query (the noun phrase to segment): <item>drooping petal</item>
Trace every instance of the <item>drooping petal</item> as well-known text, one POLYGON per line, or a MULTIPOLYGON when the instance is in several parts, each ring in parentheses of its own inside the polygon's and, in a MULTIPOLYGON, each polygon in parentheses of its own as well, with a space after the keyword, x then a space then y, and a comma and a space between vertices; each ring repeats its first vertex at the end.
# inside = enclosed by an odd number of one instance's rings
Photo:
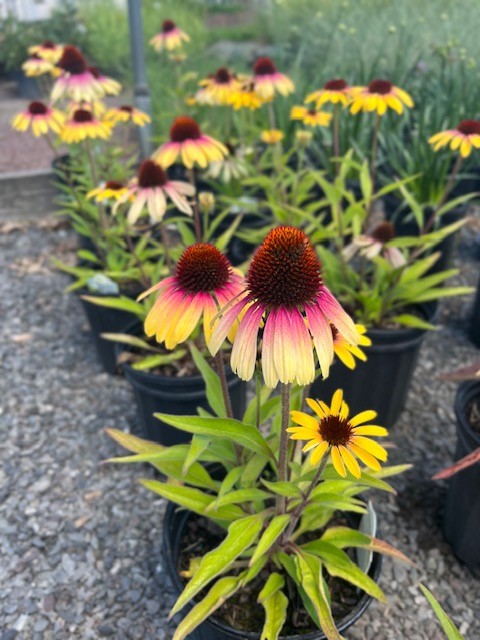
POLYGON ((334 446, 331 448, 331 452, 332 462, 334 467, 338 474, 342 477, 346 477, 346 472, 344 464, 342 460, 338 447, 334 446))
POLYGON ((367 437, 354 435, 351 439, 352 444, 356 445, 370 453, 374 456, 380 460, 384 462, 387 460, 388 454, 386 450, 380 445, 376 442, 367 437))
POLYGON ((361 477, 361 470, 358 463, 354 457, 348 449, 344 446, 340 445, 339 450, 343 461, 348 470, 357 479, 361 477))
POLYGON ((233 371, 243 380, 249 380, 253 377, 257 355, 257 341, 260 325, 264 310, 262 305, 252 305, 247 311, 242 319, 232 348, 231 359, 231 366, 233 371))
POLYGON ((325 454, 329 446, 327 442, 321 442, 321 443, 317 445, 311 455, 310 462, 313 466, 317 465, 325 454))

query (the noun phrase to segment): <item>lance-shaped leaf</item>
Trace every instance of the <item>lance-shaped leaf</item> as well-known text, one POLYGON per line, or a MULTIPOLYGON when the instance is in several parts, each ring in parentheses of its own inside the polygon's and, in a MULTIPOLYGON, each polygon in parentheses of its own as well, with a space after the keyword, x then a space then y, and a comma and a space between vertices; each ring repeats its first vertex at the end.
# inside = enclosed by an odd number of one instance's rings
POLYGON ((286 497, 297 498, 302 497, 302 493, 297 483, 284 481, 272 482, 266 480, 262 478, 261 481, 269 490, 276 494, 281 495, 286 497))
POLYGON ((142 454, 150 454, 163 452, 165 448, 163 445, 143 439, 116 429, 109 428, 104 431, 124 448, 132 452, 142 454))
POLYGON ((263 533, 251 559, 249 564, 252 565, 262 556, 266 554, 271 548, 285 529, 291 518, 290 514, 285 514, 274 517, 263 533))
POLYGON ((183 640, 208 617, 227 600, 236 593, 240 585, 239 577, 225 577, 219 579, 211 588, 203 599, 194 606, 177 627, 172 640, 183 640))
POLYGON ((207 513, 212 513, 217 509, 223 506, 231 504, 238 504, 246 502, 253 502, 264 501, 272 497, 268 492, 253 487, 246 489, 241 489, 228 492, 214 500, 207 509, 207 513))
POLYGON ((463 640, 462 636, 433 595, 422 583, 419 587, 430 604, 442 627, 448 639, 449 640, 463 640))
MULTIPOLYGON (((188 583, 176 602, 170 613, 170 618, 180 610, 213 579, 230 568, 231 564, 249 548, 255 542, 262 527, 263 519, 262 514, 257 514, 238 519, 230 524, 227 536, 218 547, 209 552, 204 556, 200 565, 194 576, 188 583)), ((234 508, 230 506, 224 509, 234 508)))
POLYGON ((186 474, 193 463, 196 462, 201 455, 209 445, 210 439, 204 436, 198 435, 193 435, 183 466, 183 473, 186 474))
POLYGON ((336 627, 333 618, 330 605, 328 589, 322 575, 322 562, 317 556, 303 552, 296 554, 295 561, 302 585, 316 612, 322 629, 328 640, 342 640, 341 636, 336 627))
POLYGON ((179 429, 189 433, 228 439, 250 450, 267 456, 273 459, 273 454, 265 439, 255 427, 243 424, 239 421, 233 419, 223 418, 204 418, 196 416, 178 416, 163 414, 153 414, 164 422, 179 429))
MULTIPOLYGON (((158 481, 141 479, 140 483, 144 486, 165 498, 175 503, 200 515, 205 515, 206 509, 214 499, 214 497, 199 490, 193 488, 162 483, 158 481)), ((230 521, 244 517, 244 513, 237 505, 230 505, 219 509, 215 514, 215 520, 230 521)))
POLYGON ((338 548, 355 547, 368 549, 403 561, 411 565, 415 565, 412 561, 400 551, 387 543, 377 538, 372 537, 359 531, 346 527, 341 526, 339 527, 331 527, 326 530, 321 539, 323 541, 328 542, 334 545, 338 548))
POLYGON ((317 540, 306 544, 301 547, 304 550, 319 556, 323 562, 326 569, 330 575, 341 578, 360 588, 368 594, 385 603, 386 598, 383 592, 374 580, 367 575, 350 559, 346 553, 334 545, 322 540, 317 540))
POLYGON ((288 599, 280 589, 284 586, 284 579, 279 573, 271 573, 265 585, 259 594, 257 601, 262 604, 265 610, 265 622, 262 631, 260 640, 277 640, 287 617, 288 599))

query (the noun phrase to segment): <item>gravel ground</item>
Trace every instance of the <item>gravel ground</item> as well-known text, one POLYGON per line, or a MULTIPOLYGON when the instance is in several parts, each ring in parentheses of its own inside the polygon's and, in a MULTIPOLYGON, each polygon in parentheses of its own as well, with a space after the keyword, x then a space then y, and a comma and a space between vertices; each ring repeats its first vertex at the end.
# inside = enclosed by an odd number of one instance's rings
MULTIPOLYGON (((160 547, 164 502, 137 484, 140 468, 102 465, 101 461, 121 451, 102 433, 105 427, 132 429, 135 419, 134 399, 125 381, 101 372, 81 308, 74 296, 63 293, 68 280, 49 266, 50 256, 69 257, 76 242, 71 232, 61 228, 51 229, 38 226, 0 234, 0 305, 2 321, 0 347, 0 445, 3 468, 0 472, 0 640, 54 640, 102 638, 156 640, 172 638, 172 627, 165 619, 173 598, 168 579, 162 575, 160 547), (161 588, 152 580, 157 571, 161 588)), ((439 528, 446 485, 429 480, 434 472, 451 462, 455 441, 453 407, 454 385, 434 381, 436 373, 463 365, 479 354, 464 336, 470 300, 462 298, 440 306, 440 330, 426 337, 406 411, 390 436, 397 446, 391 455, 393 462, 413 462, 414 468, 396 481, 398 497, 373 495, 383 538, 401 549, 417 563, 415 570, 385 559, 380 583, 389 597, 388 607, 374 604, 346 636, 349 640, 371 639, 384 640, 431 640, 443 637, 416 585, 422 579, 442 602, 467 639, 480 640, 480 592, 478 581, 455 559, 439 528)), ((479 269, 468 242, 463 241, 461 282, 476 283, 479 269)))

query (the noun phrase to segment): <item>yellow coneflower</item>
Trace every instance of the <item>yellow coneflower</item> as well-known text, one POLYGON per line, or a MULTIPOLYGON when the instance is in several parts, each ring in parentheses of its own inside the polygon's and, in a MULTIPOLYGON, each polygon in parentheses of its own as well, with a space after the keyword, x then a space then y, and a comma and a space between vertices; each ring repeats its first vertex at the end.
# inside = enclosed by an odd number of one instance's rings
POLYGON ((330 123, 332 118, 332 114, 324 111, 309 108, 302 106, 294 106, 291 110, 290 116, 292 120, 301 121, 303 125, 312 127, 323 126, 328 126, 330 123))
POLYGON ((330 454, 334 468, 341 477, 346 477, 348 471, 356 478, 361 478, 361 470, 356 457, 369 468, 378 472, 381 468, 379 461, 385 462, 387 458, 387 451, 375 441, 365 436, 383 436, 388 435, 387 430, 380 426, 365 423, 375 419, 377 415, 375 411, 369 410, 360 413, 349 419, 349 409, 343 398, 343 392, 339 389, 333 395, 330 407, 324 402, 307 398, 306 403, 315 412, 316 418, 301 411, 291 411, 292 421, 301 426, 288 427, 287 431, 292 434, 291 439, 308 441, 303 448, 304 453, 313 449, 310 460, 312 465, 317 465, 324 456, 330 454))
POLYGON ((264 104, 269 101, 260 96, 255 89, 254 83, 252 79, 248 79, 242 81, 239 87, 230 94, 229 103, 235 110, 246 109, 255 110, 260 108, 264 104))
POLYGON ((39 56, 45 60, 55 65, 61 57, 63 50, 63 45, 56 45, 52 40, 47 40, 42 43, 37 45, 33 45, 28 48, 28 52, 32 55, 35 54, 39 56))
POLYGON ((435 152, 448 145, 452 151, 459 150, 462 157, 464 158, 469 156, 474 148, 480 148, 480 121, 474 120, 463 120, 455 129, 445 130, 438 133, 430 137, 428 141, 433 147, 435 152))
POLYGON ((34 54, 22 64, 22 69, 27 77, 37 77, 49 73, 53 75, 55 72, 55 68, 53 63, 43 58, 39 54, 34 54))
POLYGON ((127 105, 122 105, 122 106, 109 109, 105 115, 105 119, 113 124, 130 122, 138 126, 143 126, 152 121, 149 115, 133 106, 127 105))
POLYGON ((19 131, 27 131, 30 127, 35 137, 48 134, 49 130, 57 134, 61 131, 65 118, 64 114, 55 108, 50 107, 39 101, 32 101, 26 109, 15 116, 12 122, 13 128, 19 131))
POLYGON ((309 94, 305 100, 306 103, 315 102, 318 109, 326 103, 339 104, 345 106, 351 101, 350 88, 347 82, 343 78, 338 78, 326 82, 322 89, 320 89, 309 94))
POLYGON ((111 134, 112 128, 110 123, 103 122, 97 119, 91 111, 84 109, 77 109, 65 122, 61 134, 62 140, 68 144, 72 144, 81 142, 86 139, 107 139, 111 134))
POLYGON ((284 133, 280 130, 276 129, 272 129, 270 130, 266 130, 262 131, 261 136, 261 140, 266 144, 271 144, 271 145, 279 143, 284 137, 284 133))
POLYGON ((153 155, 153 158, 160 163, 163 167, 167 168, 177 161, 178 159, 189 169, 196 165, 205 168, 212 162, 221 161, 224 157, 228 155, 228 149, 221 143, 213 138, 202 133, 199 125, 193 118, 186 116, 181 116, 175 119, 170 129, 170 140, 162 145, 153 155))
POLYGON ((352 98, 350 108, 351 114, 356 114, 361 111, 372 112, 376 111, 379 116, 384 115, 389 108, 402 115, 405 106, 409 108, 413 107, 413 101, 410 95, 405 91, 395 86, 389 80, 373 80, 367 87, 351 87, 350 92, 352 98))
POLYGON ((225 105, 230 104, 232 94, 239 86, 239 79, 227 67, 221 67, 213 74, 205 79, 201 80, 199 84, 201 88, 197 95, 197 101, 200 103, 214 105, 225 105))
POLYGON ((96 202, 113 201, 115 202, 123 198, 128 192, 128 188, 120 181, 111 180, 103 183, 98 187, 88 192, 86 197, 90 199, 94 198, 96 202))

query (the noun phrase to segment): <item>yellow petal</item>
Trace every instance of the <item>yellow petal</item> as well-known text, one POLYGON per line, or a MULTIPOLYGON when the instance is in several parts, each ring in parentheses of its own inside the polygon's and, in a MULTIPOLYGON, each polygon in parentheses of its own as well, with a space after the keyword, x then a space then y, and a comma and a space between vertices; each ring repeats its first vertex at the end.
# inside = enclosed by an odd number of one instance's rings
POLYGON ((377 459, 372 455, 360 447, 359 447, 352 443, 348 444, 348 449, 356 455, 366 466, 375 471, 381 471, 381 466, 377 459))
POLYGON ((327 442, 321 442, 314 450, 312 454, 310 459, 310 463, 314 466, 318 464, 324 455, 327 450, 329 446, 327 442))
POLYGON ((315 431, 318 432, 318 421, 314 418, 303 412, 299 411, 291 411, 290 415, 292 420, 298 424, 315 431))
POLYGON ((367 437, 359 436, 354 435, 351 439, 351 442, 355 445, 367 451, 380 460, 384 462, 387 460, 388 454, 386 450, 380 445, 376 442, 367 437))
POLYGON ((334 446, 331 450, 332 462, 334 467, 338 474, 342 477, 346 477, 346 471, 338 447, 334 446))
POLYGON ((343 392, 341 389, 337 389, 334 394, 332 398, 331 405, 331 413, 334 415, 338 415, 341 407, 342 406, 343 396, 343 392))
POLYGON ((373 425, 367 425, 363 426, 357 427, 353 429, 354 435, 371 436, 384 436, 388 435, 388 431, 384 427, 373 425))
POLYGON ((306 402, 309 407, 322 419, 327 415, 325 411, 321 406, 319 402, 315 400, 310 398, 306 398, 306 402))
POLYGON ((371 420, 375 419, 378 413, 372 410, 367 410, 358 414, 350 419, 349 422, 352 427, 356 427, 356 426, 371 420))
POLYGON ((347 448, 340 444, 339 448, 341 456, 345 465, 352 475, 356 478, 360 478, 361 474, 361 470, 356 460, 347 448))

